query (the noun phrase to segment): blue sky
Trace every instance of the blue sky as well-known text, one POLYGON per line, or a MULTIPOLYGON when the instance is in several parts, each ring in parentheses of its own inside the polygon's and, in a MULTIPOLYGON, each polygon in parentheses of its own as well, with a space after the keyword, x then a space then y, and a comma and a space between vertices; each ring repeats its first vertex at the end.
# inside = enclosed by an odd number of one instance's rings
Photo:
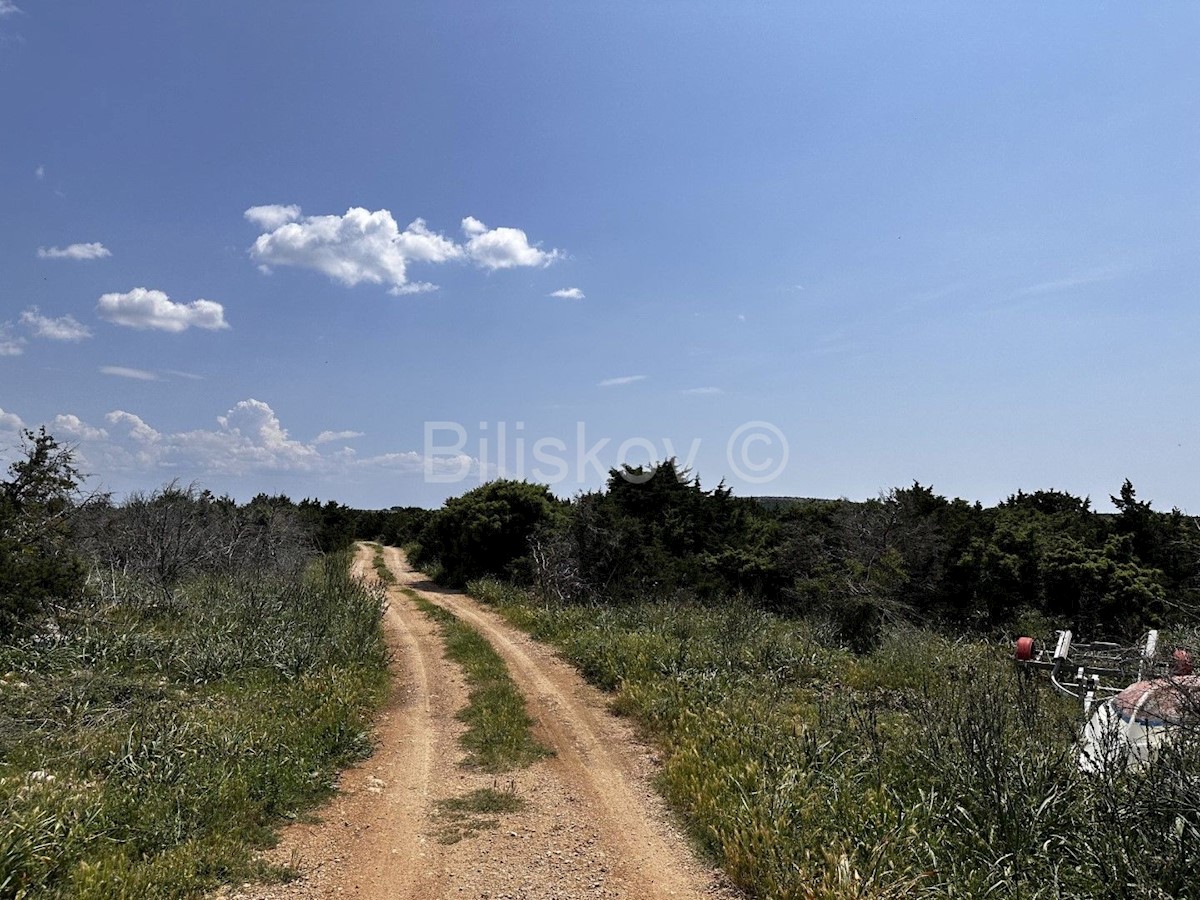
POLYGON ((1105 500, 1128 476, 1145 499, 1199 513, 1200 333, 1200 9, 1193 4, 453 3, 88 3, 0 0, 0 447, 15 447, 19 427, 42 425, 74 444, 95 486, 123 493, 180 478, 246 498, 261 490, 370 506, 433 505, 501 471, 550 481, 563 496, 599 485, 608 466, 674 452, 711 484, 723 478, 740 494, 866 497, 916 479, 946 494, 993 502, 1018 489, 1056 488, 1105 500))

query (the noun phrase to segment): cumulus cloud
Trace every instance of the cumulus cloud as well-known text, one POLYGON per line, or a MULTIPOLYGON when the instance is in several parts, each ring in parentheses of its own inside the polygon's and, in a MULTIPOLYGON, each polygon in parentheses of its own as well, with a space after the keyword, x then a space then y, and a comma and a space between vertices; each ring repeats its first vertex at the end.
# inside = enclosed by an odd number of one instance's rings
POLYGON ((576 287, 571 287, 557 290, 550 293, 549 296, 557 298, 573 300, 583 300, 586 296, 582 290, 576 287))
POLYGON ((51 430, 56 436, 64 434, 74 438, 86 440, 102 440, 107 438, 108 434, 104 429, 93 427, 82 421, 78 416, 71 414, 58 414, 53 421, 51 430))
POLYGON ((99 371, 103 374, 137 380, 150 381, 156 381, 160 380, 158 375, 153 372, 140 369, 121 366, 101 366, 99 371))
POLYGON ((76 342, 92 337, 92 333, 88 328, 69 315, 53 318, 41 315, 38 308, 34 306, 27 309, 21 314, 20 323, 31 330, 35 336, 52 340, 76 342))
POLYGON ((463 232, 469 237, 464 249, 471 260, 482 267, 492 270, 523 266, 528 267, 546 267, 564 254, 558 250, 544 251, 530 244, 524 230, 508 227, 489 229, 478 219, 468 216, 461 223, 463 232))
POLYGON ((349 287, 365 282, 389 285, 392 294, 423 293, 437 288, 433 283, 409 281, 410 263, 440 264, 465 260, 490 270, 524 266, 543 267, 562 257, 562 252, 531 245, 524 230, 506 227, 490 229, 473 216, 461 220, 466 242, 459 243, 429 228, 424 219, 416 218, 402 230, 389 209, 371 211, 360 207, 349 208, 344 215, 302 216, 298 205, 251 206, 243 216, 266 230, 253 243, 249 254, 267 274, 273 266, 293 266, 316 270, 349 287))
MULTIPOLYGON (((111 252, 101 242, 91 242, 89 243, 75 243, 64 248, 54 247, 45 248, 39 247, 36 254, 39 258, 48 259, 91 260, 111 257, 111 252)), ((41 166, 38 171, 42 171, 41 166)))
MULTIPOLYGON (((255 398, 236 403, 207 427, 172 432, 159 430, 134 412, 119 408, 105 414, 103 426, 92 424, 71 413, 62 413, 46 424, 54 434, 69 439, 92 474, 105 481, 122 472, 151 488, 171 477, 213 479, 274 474, 307 475, 317 479, 356 478, 367 472, 388 473, 399 476, 433 477, 445 481, 479 474, 484 468, 476 458, 460 453, 438 455, 403 450, 360 459, 349 447, 329 448, 329 443, 363 435, 355 431, 324 431, 311 441, 294 440, 270 405, 255 398)), ((6 443, 15 446, 26 423, 18 415, 0 408, 0 463, 6 443)))
POLYGON ((112 428, 120 431, 107 453, 108 464, 115 468, 170 467, 183 471, 210 474, 242 475, 253 471, 272 470, 310 471, 320 466, 323 459, 313 446, 291 439, 268 403, 249 398, 236 404, 225 415, 217 417, 217 428, 165 433, 156 430, 137 415, 124 410, 116 410, 107 414, 106 419, 112 428))
POLYGON ((249 221, 267 230, 274 230, 299 218, 301 213, 300 207, 296 205, 283 205, 273 204, 251 207, 244 211, 244 217, 249 221))
POLYGON ((409 287, 407 268, 409 261, 440 263, 460 258, 463 251, 452 241, 431 231, 422 219, 416 219, 401 231, 389 210, 369 211, 363 208, 351 208, 344 215, 311 216, 298 221, 284 222, 256 239, 250 251, 252 257, 266 266, 287 265, 315 269, 350 287, 362 282, 391 285, 397 292, 409 287))
POLYGON ((363 469, 388 470, 403 474, 479 472, 478 461, 463 454, 427 457, 417 452, 398 452, 360 459, 349 448, 323 454, 319 445, 363 435, 357 431, 322 432, 311 443, 292 439, 273 409, 263 401, 247 398, 216 419, 216 427, 170 433, 158 431, 134 413, 118 409, 105 416, 110 429, 107 441, 87 444, 92 457, 113 469, 169 469, 190 474, 239 476, 264 471, 308 472, 330 477, 363 469))
POLYGON ((313 441, 314 444, 320 444, 354 439, 364 436, 364 432, 345 430, 347 431, 322 431, 313 441))
POLYGON ((113 323, 142 330, 150 329, 178 333, 193 327, 210 330, 225 329, 229 327, 224 318, 223 305, 203 298, 186 304, 174 302, 163 292, 138 287, 126 293, 109 293, 101 296, 97 305, 97 313, 103 318, 113 323))
POLYGON ((116 410, 107 414, 105 418, 113 426, 124 426, 129 437, 141 444, 153 444, 159 442, 161 438, 161 434, 152 428, 137 415, 120 410, 116 410))
POLYGON ((603 380, 598 383, 598 387, 607 387, 625 385, 645 380, 647 376, 643 375, 630 375, 608 378, 603 380))

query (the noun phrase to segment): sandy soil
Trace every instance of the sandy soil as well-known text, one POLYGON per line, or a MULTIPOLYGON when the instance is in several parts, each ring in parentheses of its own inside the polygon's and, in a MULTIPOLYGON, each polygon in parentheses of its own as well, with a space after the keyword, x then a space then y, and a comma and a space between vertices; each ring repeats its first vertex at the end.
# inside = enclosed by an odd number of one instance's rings
MULTIPOLYGON (((628 724, 608 713, 606 696, 587 685, 571 667, 465 595, 436 586, 411 569, 399 550, 388 548, 385 559, 399 581, 477 628, 504 658, 536 722, 535 735, 554 755, 523 770, 497 777, 463 768, 458 739, 464 728, 454 715, 466 704, 466 689, 457 667, 444 660, 438 631, 400 590, 392 588, 383 624, 393 656, 395 688, 378 724, 378 752, 362 764, 343 773, 338 794, 319 812, 320 823, 288 826, 270 859, 295 866, 303 874, 296 882, 270 887, 243 886, 234 895, 249 900, 303 897, 402 898, 489 898, 493 900, 577 900, 581 898, 736 898, 716 870, 695 858, 649 784, 655 770, 654 752, 636 740, 628 724), (523 809, 474 819, 477 831, 450 821, 439 803, 484 787, 514 793, 525 801, 523 809)), ((370 578, 373 549, 360 546, 355 565, 359 572, 370 578)))

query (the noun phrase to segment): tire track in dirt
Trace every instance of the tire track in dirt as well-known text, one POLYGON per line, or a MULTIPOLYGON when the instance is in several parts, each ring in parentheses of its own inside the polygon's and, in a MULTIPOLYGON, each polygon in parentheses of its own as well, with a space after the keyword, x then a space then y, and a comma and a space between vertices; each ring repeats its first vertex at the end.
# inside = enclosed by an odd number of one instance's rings
MULTIPOLYGON (((278 846, 264 855, 268 861, 298 869, 301 877, 284 885, 244 885, 232 894, 239 900, 283 900, 287 898, 538 900, 733 900, 740 895, 728 888, 719 872, 697 860, 670 821, 650 782, 656 768, 653 753, 635 740, 628 724, 607 713, 608 697, 588 685, 549 648, 533 641, 463 594, 437 587, 412 570, 400 551, 388 547, 384 557, 400 585, 390 588, 382 625, 392 657, 393 689, 377 723, 377 753, 341 775, 339 792, 318 813, 321 821, 285 827, 278 846), (467 703, 467 688, 458 666, 446 661, 440 630, 399 587, 408 586, 478 630, 502 656, 535 721, 535 737, 556 754, 519 771, 496 776, 462 767, 465 755, 458 742, 466 727, 455 716, 467 703), (484 788, 512 793, 525 802, 519 812, 476 817, 463 829, 445 819, 439 804, 484 788)), ((372 579, 374 546, 358 545, 354 573, 372 579)))
POLYGON ((717 870, 697 860, 675 827, 650 782, 655 770, 653 752, 636 741, 628 724, 607 712, 608 697, 590 686, 547 646, 539 644, 461 592, 441 588, 411 569, 400 550, 388 547, 384 557, 399 582, 468 623, 486 637, 506 663, 536 722, 535 736, 556 753, 515 778, 513 784, 536 808, 502 827, 510 831, 482 835, 473 877, 451 879, 446 887, 458 886, 457 896, 533 898, 621 897, 637 900, 736 897, 717 870), (503 860, 502 869, 523 868, 526 878, 497 878, 505 872, 478 863, 494 863, 497 852, 503 860))
MULTIPOLYGON (((443 660, 437 628, 413 610, 411 601, 396 589, 391 589, 383 616, 383 632, 391 658, 392 688, 376 723, 376 751, 371 757, 341 773, 338 793, 318 811, 319 821, 285 827, 278 846, 264 856, 273 864, 293 866, 301 875, 296 881, 278 885, 243 885, 234 896, 248 900, 349 897, 365 900, 400 898, 431 900, 444 896, 445 872, 440 845, 430 838, 429 823, 437 798, 451 790, 441 784, 458 757, 457 738, 462 728, 452 716, 466 703, 466 689, 454 666, 443 660)), ((352 570, 356 576, 374 579, 372 546, 358 544, 352 570)))

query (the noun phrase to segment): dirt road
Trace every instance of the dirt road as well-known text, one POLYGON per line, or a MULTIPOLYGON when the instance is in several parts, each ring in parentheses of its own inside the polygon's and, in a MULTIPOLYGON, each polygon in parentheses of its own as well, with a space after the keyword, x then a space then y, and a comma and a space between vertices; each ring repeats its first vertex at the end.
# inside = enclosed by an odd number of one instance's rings
MULTIPOLYGON (((454 714, 466 704, 466 689, 457 667, 444 660, 438 630, 397 587, 390 590, 384 624, 393 657, 395 689, 379 723, 377 753, 342 776, 340 793, 319 814, 321 823, 289 826, 271 860, 294 865, 303 875, 297 882, 268 888, 242 887, 238 898, 322 897, 505 900, 576 900, 580 898, 625 898, 639 900, 736 897, 713 869, 697 860, 672 825, 649 781, 654 772, 653 752, 636 741, 628 725, 607 712, 607 699, 552 653, 461 593, 441 589, 410 568, 400 551, 388 548, 385 559, 397 580, 479 630, 503 657, 535 720, 535 736, 555 754, 519 772, 497 777, 463 768, 458 739, 463 727, 454 714), (440 803, 481 788, 513 792, 526 802, 520 811, 495 815, 475 832, 450 829, 440 803)), ((373 549, 360 546, 354 565, 370 578, 373 549)))

